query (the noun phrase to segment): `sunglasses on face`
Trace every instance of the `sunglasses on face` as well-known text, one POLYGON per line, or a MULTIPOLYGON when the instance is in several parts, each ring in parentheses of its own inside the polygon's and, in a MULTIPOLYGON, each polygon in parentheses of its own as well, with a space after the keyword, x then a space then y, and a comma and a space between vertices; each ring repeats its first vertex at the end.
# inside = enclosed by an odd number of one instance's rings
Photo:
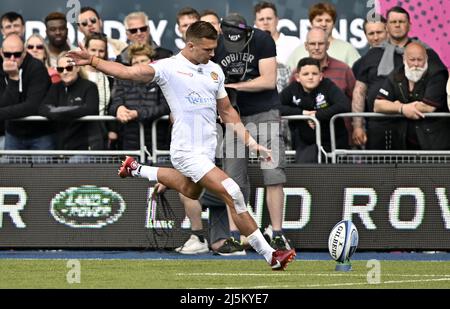
POLYGON ((12 57, 13 55, 14 57, 15 58, 20 58, 22 56, 23 52, 24 51, 16 52, 5 52, 4 50, 3 54, 4 58, 8 59, 12 57))
POLYGON ((35 49, 42 50, 44 49, 44 45, 33 45, 29 44, 28 46, 27 44, 27 49, 31 50, 37 48, 35 49))
POLYGON ((96 24, 97 22, 97 18, 95 17, 91 17, 91 18, 84 20, 79 23, 78 24, 78 25, 82 25, 84 27, 88 26, 88 23, 90 20, 91 24, 96 24))
POLYGON ((127 29, 128 32, 132 34, 136 34, 138 31, 138 29, 141 33, 143 32, 147 32, 148 28, 148 26, 142 26, 144 27, 137 28, 127 29))
POLYGON ((65 69, 67 72, 71 72, 73 70, 73 66, 68 66, 66 67, 58 67, 56 68, 58 73, 63 73, 65 69))

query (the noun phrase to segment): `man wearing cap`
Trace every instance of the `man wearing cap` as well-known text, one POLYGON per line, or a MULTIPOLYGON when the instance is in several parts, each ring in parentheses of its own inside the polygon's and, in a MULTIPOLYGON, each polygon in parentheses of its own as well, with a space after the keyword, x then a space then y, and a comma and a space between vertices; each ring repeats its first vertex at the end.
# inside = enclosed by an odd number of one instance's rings
MULTIPOLYGON (((225 86, 234 106, 240 114, 242 121, 250 130, 253 134, 257 134, 260 142, 273 150, 273 163, 269 166, 262 162, 261 167, 264 178, 264 184, 267 189, 267 203, 273 230, 273 238, 270 246, 279 249, 290 249, 289 245, 282 232, 282 225, 284 200, 283 185, 286 181, 286 176, 284 171, 285 155, 284 141, 281 137, 280 130, 279 98, 276 86, 277 71, 276 50, 275 42, 267 32, 248 26, 245 19, 236 13, 232 13, 224 18, 221 23, 222 34, 219 38, 218 43, 213 60, 221 66, 226 76, 225 86)), ((224 165, 225 171, 239 184, 247 203, 249 199, 249 185, 247 169, 248 155, 233 155, 229 149, 243 149, 236 138, 231 140, 227 139, 225 144, 226 150, 224 165)), ((233 226, 229 226, 232 231, 233 226)))

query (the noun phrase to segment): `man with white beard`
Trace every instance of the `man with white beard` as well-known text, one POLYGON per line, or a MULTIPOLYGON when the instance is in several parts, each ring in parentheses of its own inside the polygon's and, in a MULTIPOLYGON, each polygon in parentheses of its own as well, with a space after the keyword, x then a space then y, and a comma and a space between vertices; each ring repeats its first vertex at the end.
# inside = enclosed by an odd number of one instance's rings
POLYGON ((400 114, 405 118, 398 118, 396 134, 394 138, 393 149, 402 150, 443 150, 450 149, 450 126, 447 118, 440 118, 426 117, 426 113, 441 112, 448 112, 445 90, 449 72, 444 68, 428 61, 427 51, 423 45, 417 42, 412 42, 406 46, 403 57, 403 65, 390 74, 380 89, 374 104, 374 112, 400 114))
MULTIPOLYGON (((387 11, 386 16, 387 21, 386 26, 388 34, 388 40, 378 45, 373 47, 360 59, 357 69, 353 68, 355 75, 357 81, 353 92, 352 107, 352 112, 373 112, 374 102, 378 94, 380 88, 388 75, 403 64, 403 51, 406 46, 412 42, 419 40, 408 36, 411 25, 411 21, 409 13, 403 8, 398 6, 394 6, 387 11)), ((353 117, 353 143, 370 150, 380 149, 385 150, 392 150, 392 138, 395 134, 396 124, 392 124, 392 119, 380 118, 366 118, 364 123, 362 117, 353 117)), ((432 49, 427 46, 428 63, 438 64, 445 68, 438 54, 432 49)), ((368 16, 368 19, 372 19, 372 16, 368 16)))

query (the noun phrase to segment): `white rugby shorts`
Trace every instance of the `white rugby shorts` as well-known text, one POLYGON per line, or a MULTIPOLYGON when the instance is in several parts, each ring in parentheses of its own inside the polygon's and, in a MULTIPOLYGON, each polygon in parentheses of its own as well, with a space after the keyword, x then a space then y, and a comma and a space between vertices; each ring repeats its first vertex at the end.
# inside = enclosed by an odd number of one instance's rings
POLYGON ((173 167, 183 174, 185 176, 192 179, 196 184, 205 175, 215 167, 214 158, 215 153, 212 154, 212 158, 206 154, 200 153, 196 153, 189 151, 180 151, 178 150, 171 153, 171 160, 173 167))

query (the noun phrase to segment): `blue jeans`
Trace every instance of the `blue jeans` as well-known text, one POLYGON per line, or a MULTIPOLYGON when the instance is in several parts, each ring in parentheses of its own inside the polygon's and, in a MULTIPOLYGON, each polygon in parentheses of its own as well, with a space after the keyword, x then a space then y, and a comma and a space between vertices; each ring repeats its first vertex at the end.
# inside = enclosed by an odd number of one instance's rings
MULTIPOLYGON (((53 150, 56 148, 56 144, 55 139, 53 134, 45 135, 39 137, 31 138, 21 138, 5 132, 5 150, 53 150)), ((31 163, 50 163, 52 156, 35 155, 31 157, 31 163)), ((30 163, 30 159, 26 158, 25 160, 21 159, 17 160, 13 156, 7 155, 7 160, 12 163, 30 163)))
POLYGON ((5 150, 54 150, 56 146, 55 143, 54 135, 52 134, 31 138, 26 138, 18 137, 7 132, 5 132, 5 150))
POLYGON ((93 158, 87 155, 74 155, 70 157, 69 158, 67 162, 67 163, 72 164, 83 164, 90 163, 90 160, 93 158))

